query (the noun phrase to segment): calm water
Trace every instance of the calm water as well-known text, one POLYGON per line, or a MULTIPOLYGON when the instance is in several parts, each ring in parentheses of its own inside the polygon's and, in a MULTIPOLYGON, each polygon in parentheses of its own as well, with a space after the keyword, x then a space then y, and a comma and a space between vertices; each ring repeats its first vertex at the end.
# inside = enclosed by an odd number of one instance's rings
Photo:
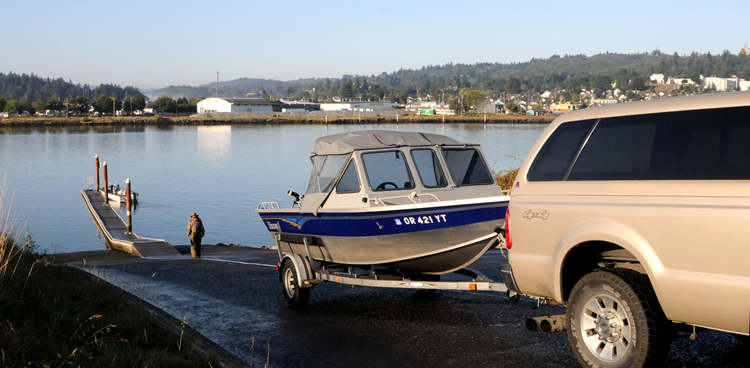
POLYGON ((297 125, 134 127, 0 128, 0 176, 5 176, 10 194, 15 193, 12 213, 22 219, 30 215, 29 228, 41 250, 55 252, 105 249, 104 242, 82 200, 81 190, 88 187, 87 177, 95 177, 94 155, 107 162, 109 182, 123 185, 130 178, 133 190, 140 193, 139 203, 133 214, 133 230, 137 235, 165 239, 174 245, 187 244, 186 228, 191 212, 197 212, 203 220, 206 231, 204 244, 233 243, 256 247, 274 243, 254 211, 260 201, 278 201, 283 208, 292 204, 286 190, 305 192, 311 168, 309 153, 315 139, 321 136, 351 131, 375 129, 428 132, 447 135, 457 140, 481 144, 491 166, 496 171, 517 168, 546 125, 491 125, 477 124, 459 125, 380 124, 339 126, 297 125))

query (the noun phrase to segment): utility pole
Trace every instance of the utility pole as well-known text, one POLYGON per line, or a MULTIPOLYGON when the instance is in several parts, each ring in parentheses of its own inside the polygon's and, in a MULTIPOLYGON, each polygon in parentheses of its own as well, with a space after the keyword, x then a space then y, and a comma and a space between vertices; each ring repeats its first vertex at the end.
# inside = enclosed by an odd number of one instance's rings
POLYGON ((216 98, 220 97, 219 96, 219 71, 217 71, 216 74, 217 74, 216 91, 216 98))

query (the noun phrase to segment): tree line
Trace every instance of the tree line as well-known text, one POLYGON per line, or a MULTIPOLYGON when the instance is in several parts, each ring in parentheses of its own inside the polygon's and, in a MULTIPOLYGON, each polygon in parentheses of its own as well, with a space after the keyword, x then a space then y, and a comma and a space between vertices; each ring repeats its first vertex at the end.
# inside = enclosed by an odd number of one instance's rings
POLYGON ((54 111, 59 113, 65 111, 69 113, 84 114, 89 112, 92 106, 96 112, 104 114, 112 114, 114 111, 121 110, 127 111, 125 112, 143 110, 146 106, 146 101, 143 95, 129 96, 122 100, 116 92, 111 95, 101 94, 92 101, 83 96, 69 97, 63 101, 53 96, 49 100, 42 98, 33 103, 26 99, 21 100, 0 98, 0 111, 9 113, 18 114, 25 112, 32 114, 44 112, 48 110, 54 111))
POLYGON ((70 81, 65 82, 62 78, 52 79, 39 77, 33 74, 16 74, 11 72, 7 74, 0 73, 0 111, 11 113, 21 113, 26 111, 32 114, 48 110, 57 111, 63 111, 67 108, 69 112, 84 113, 88 112, 91 105, 99 113, 112 113, 112 100, 116 100, 114 107, 118 110, 123 108, 135 110, 142 110, 146 103, 145 98, 137 87, 128 86, 124 88, 114 84, 102 84, 93 88, 88 85, 74 84, 70 81), (127 96, 123 101, 120 96, 127 96))

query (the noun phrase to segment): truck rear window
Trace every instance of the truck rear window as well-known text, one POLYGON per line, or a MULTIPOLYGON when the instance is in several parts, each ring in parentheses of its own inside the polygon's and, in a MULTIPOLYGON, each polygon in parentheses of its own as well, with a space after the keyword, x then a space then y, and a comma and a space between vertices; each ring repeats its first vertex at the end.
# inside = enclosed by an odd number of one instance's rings
POLYGON ((571 165, 583 142, 590 132, 596 120, 587 120, 565 123, 561 124, 551 135, 547 140, 535 158, 527 174, 527 180, 532 181, 561 181, 566 176, 571 165))

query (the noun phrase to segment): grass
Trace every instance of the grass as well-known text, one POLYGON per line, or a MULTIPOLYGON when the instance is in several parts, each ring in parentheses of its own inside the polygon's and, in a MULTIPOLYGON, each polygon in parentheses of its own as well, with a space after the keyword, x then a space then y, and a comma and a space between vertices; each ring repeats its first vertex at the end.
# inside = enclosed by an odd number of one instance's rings
POLYGON ((96 283, 80 275, 71 268, 50 263, 46 255, 35 253, 33 237, 24 231, 27 226, 9 213, 13 198, 8 196, 4 179, 0 191, 0 367, 219 367, 214 357, 197 356, 187 349, 181 338, 152 323, 144 311, 129 305, 96 283))

